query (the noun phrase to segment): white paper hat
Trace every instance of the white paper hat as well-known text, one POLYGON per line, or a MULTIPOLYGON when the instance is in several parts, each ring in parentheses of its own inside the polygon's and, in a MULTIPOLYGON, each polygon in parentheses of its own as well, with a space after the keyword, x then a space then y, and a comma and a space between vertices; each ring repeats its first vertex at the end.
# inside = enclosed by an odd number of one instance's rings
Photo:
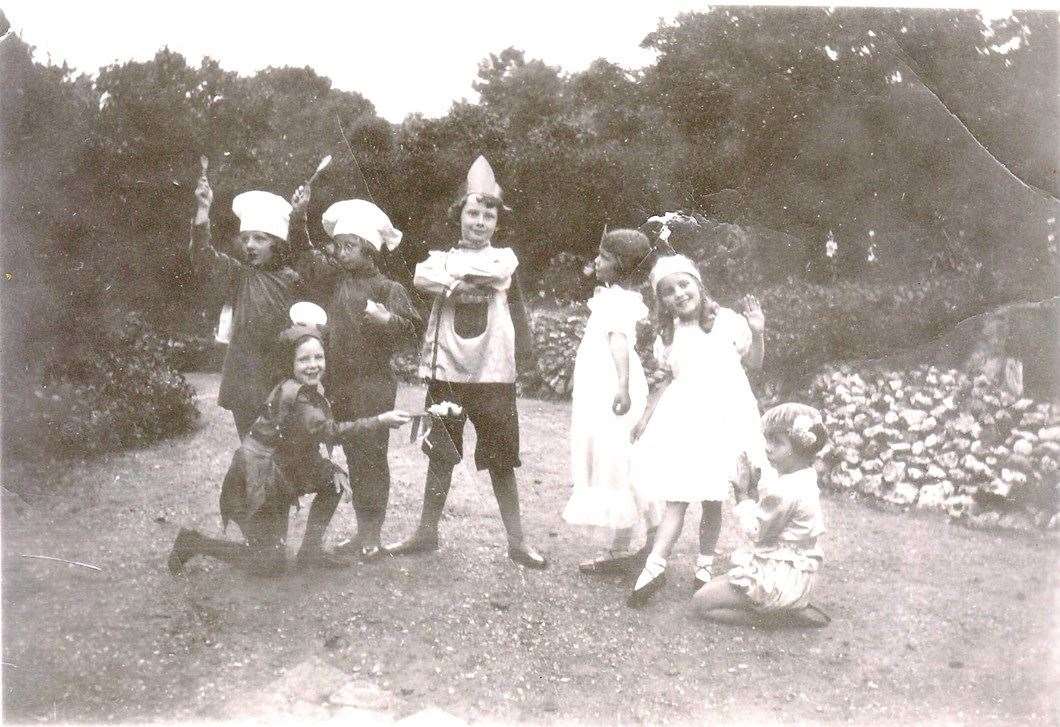
POLYGON ((650 275, 651 286, 653 290, 657 289, 659 283, 666 277, 675 273, 686 273, 702 283, 701 274, 692 261, 684 255, 677 254, 660 257, 654 265, 650 275))
POLYGON ((467 174, 466 189, 467 194, 489 195, 498 198, 502 198, 502 189, 496 181, 494 171, 484 156, 480 155, 472 164, 467 174))
POLYGON ((402 232, 393 226, 388 216, 376 204, 360 199, 352 199, 334 203, 322 214, 322 225, 329 236, 333 238, 341 234, 354 234, 368 241, 380 251, 384 246, 387 250, 392 250, 398 246, 402 239, 402 232))
POLYGON ((292 209, 291 205, 280 196, 264 191, 248 191, 238 195, 233 199, 232 206, 233 211, 240 220, 240 232, 251 231, 265 232, 284 240, 288 237, 289 220, 292 209))
POLYGON ((312 302, 302 301, 292 305, 289 310, 289 315, 292 325, 316 326, 318 327, 326 325, 328 319, 325 310, 312 302))

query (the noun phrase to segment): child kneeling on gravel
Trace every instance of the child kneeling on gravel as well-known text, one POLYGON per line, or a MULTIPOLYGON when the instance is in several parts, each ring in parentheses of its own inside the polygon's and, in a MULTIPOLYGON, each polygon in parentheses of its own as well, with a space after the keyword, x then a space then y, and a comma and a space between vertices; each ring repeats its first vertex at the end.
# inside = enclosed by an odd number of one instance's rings
POLYGON ((750 467, 744 456, 736 486, 738 502, 736 513, 740 525, 752 540, 752 545, 733 552, 731 569, 702 586, 693 597, 696 610, 703 618, 731 623, 764 625, 786 621, 796 625, 821 627, 831 619, 808 601, 823 557, 817 543, 825 530, 813 460, 828 439, 819 410, 804 404, 786 403, 768 410, 762 417, 768 459, 775 471, 763 472, 756 500, 750 497, 750 467))
POLYGON ((258 576, 280 576, 286 568, 286 540, 290 507, 297 505, 300 495, 314 493, 297 562, 304 567, 346 567, 353 563, 323 550, 323 536, 342 495, 350 495, 349 477, 330 458, 336 444, 347 444, 382 429, 399 427, 411 419, 407 413, 395 410, 351 421, 335 422, 321 384, 325 368, 323 323, 326 318, 321 309, 303 302, 292 307, 292 321, 299 307, 311 306, 320 314, 316 322, 297 321, 279 336, 284 355, 288 374, 270 393, 264 408, 233 457, 221 490, 220 511, 225 526, 230 519, 237 523, 247 543, 243 544, 209 537, 185 528, 178 533, 168 560, 169 570, 176 575, 194 555, 206 555, 243 566, 258 576))

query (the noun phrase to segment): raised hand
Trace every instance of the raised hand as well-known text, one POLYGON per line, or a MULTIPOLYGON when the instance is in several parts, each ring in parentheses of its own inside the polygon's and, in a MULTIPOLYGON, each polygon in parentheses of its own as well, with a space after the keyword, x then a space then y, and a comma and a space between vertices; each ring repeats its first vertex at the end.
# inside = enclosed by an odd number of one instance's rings
POLYGON ((298 187, 293 194, 290 200, 293 209, 291 214, 305 215, 311 198, 311 190, 309 184, 303 184, 298 187))
POLYGON ((741 312, 752 331, 760 333, 764 331, 765 325, 764 314, 756 297, 752 295, 746 295, 740 300, 741 312))
POLYGON ((199 179, 195 191, 195 195, 198 207, 202 211, 209 211, 213 198, 213 191, 207 178, 204 173, 199 179))

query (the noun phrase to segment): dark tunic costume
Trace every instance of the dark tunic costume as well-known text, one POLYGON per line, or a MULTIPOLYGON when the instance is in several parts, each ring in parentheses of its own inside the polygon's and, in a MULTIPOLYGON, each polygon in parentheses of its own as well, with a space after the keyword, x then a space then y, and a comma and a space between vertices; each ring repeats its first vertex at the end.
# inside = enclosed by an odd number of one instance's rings
POLYGON ((303 297, 305 290, 299 275, 291 267, 277 265, 260 268, 252 266, 218 250, 212 245, 209 222, 192 226, 192 244, 197 266, 210 272, 217 283, 227 291, 234 291, 234 309, 232 338, 224 358, 218 404, 232 412, 241 438, 245 435, 270 391, 283 375, 276 371, 271 358, 279 333, 289 325, 288 312, 291 305, 303 297))
MULTIPOLYGON (((396 399, 397 381, 390 362, 393 354, 416 345, 419 339, 422 322, 404 287, 375 271, 370 275, 355 275, 311 248, 305 227, 292 216, 291 239, 298 253, 295 264, 316 298, 326 308, 330 338, 327 351, 326 391, 333 402, 336 417, 347 420, 373 416, 393 409, 396 399), (381 325, 365 315, 366 304, 369 299, 386 307, 390 314, 389 322, 381 325)), ((383 429, 365 435, 344 448, 347 460, 355 510, 381 528, 389 498, 390 478, 388 459, 389 431, 383 429)))
POLYGON ((300 495, 316 493, 310 518, 318 533, 307 524, 306 540, 317 537, 317 545, 340 497, 334 490, 333 477, 336 466, 320 452, 322 443, 328 450, 336 444, 348 445, 354 441, 388 429, 374 420, 336 422, 332 417, 330 404, 317 387, 303 386, 293 379, 285 379, 273 389, 262 412, 235 453, 223 484, 220 499, 220 511, 225 527, 230 520, 238 524, 251 546, 276 546, 285 539, 289 509, 298 503, 300 495))

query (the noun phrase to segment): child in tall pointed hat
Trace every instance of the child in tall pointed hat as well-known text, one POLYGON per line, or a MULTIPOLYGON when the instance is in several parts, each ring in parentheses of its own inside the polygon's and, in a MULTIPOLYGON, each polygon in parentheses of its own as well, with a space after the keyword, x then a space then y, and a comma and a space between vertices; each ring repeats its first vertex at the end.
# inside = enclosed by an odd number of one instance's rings
POLYGON ((516 391, 517 363, 532 353, 529 327, 515 278, 518 261, 512 250, 491 245, 503 211, 502 191, 486 158, 479 156, 469 169, 465 188, 449 211, 459 223, 460 236, 455 246, 433 252, 415 268, 414 286, 433 299, 421 360, 421 373, 428 382, 427 406, 446 401, 460 406, 460 414, 440 418, 422 445, 429 459, 421 520, 415 533, 407 540, 388 549, 395 555, 437 550, 439 523, 451 484, 453 467, 463 459, 463 428, 469 418, 476 432, 475 462, 478 469, 488 471, 507 534, 509 558, 527 568, 546 568, 547 560, 527 544, 521 520, 515 470, 521 463, 516 391))
POLYGON ((244 192, 233 199, 232 210, 239 219, 238 257, 220 251, 212 244, 209 214, 213 199, 213 192, 205 173, 200 177, 195 193, 197 206, 192 226, 192 257, 197 268, 209 273, 215 283, 231 295, 234 305, 231 336, 224 360, 218 402, 220 406, 231 411, 240 437, 246 434, 279 376, 270 363, 278 334, 287 324, 288 309, 295 300, 305 295, 301 278, 290 266, 290 247, 287 240, 291 205, 279 196, 265 191, 244 192))
MULTIPOLYGON (((309 241, 305 216, 310 198, 310 186, 304 185, 294 194, 291 232, 297 253, 294 265, 328 313, 330 324, 329 363, 326 387, 336 418, 353 420, 373 416, 392 409, 396 399, 397 381, 390 362, 394 354, 418 344, 423 322, 404 287, 381 273, 384 252, 396 249, 403 236, 383 210, 370 201, 354 198, 333 203, 322 215, 321 223, 330 240, 319 250, 309 241)), ((357 533, 335 549, 341 554, 372 560, 382 554, 380 539, 391 486, 388 459, 389 434, 380 429, 343 444, 349 468, 357 533)))

